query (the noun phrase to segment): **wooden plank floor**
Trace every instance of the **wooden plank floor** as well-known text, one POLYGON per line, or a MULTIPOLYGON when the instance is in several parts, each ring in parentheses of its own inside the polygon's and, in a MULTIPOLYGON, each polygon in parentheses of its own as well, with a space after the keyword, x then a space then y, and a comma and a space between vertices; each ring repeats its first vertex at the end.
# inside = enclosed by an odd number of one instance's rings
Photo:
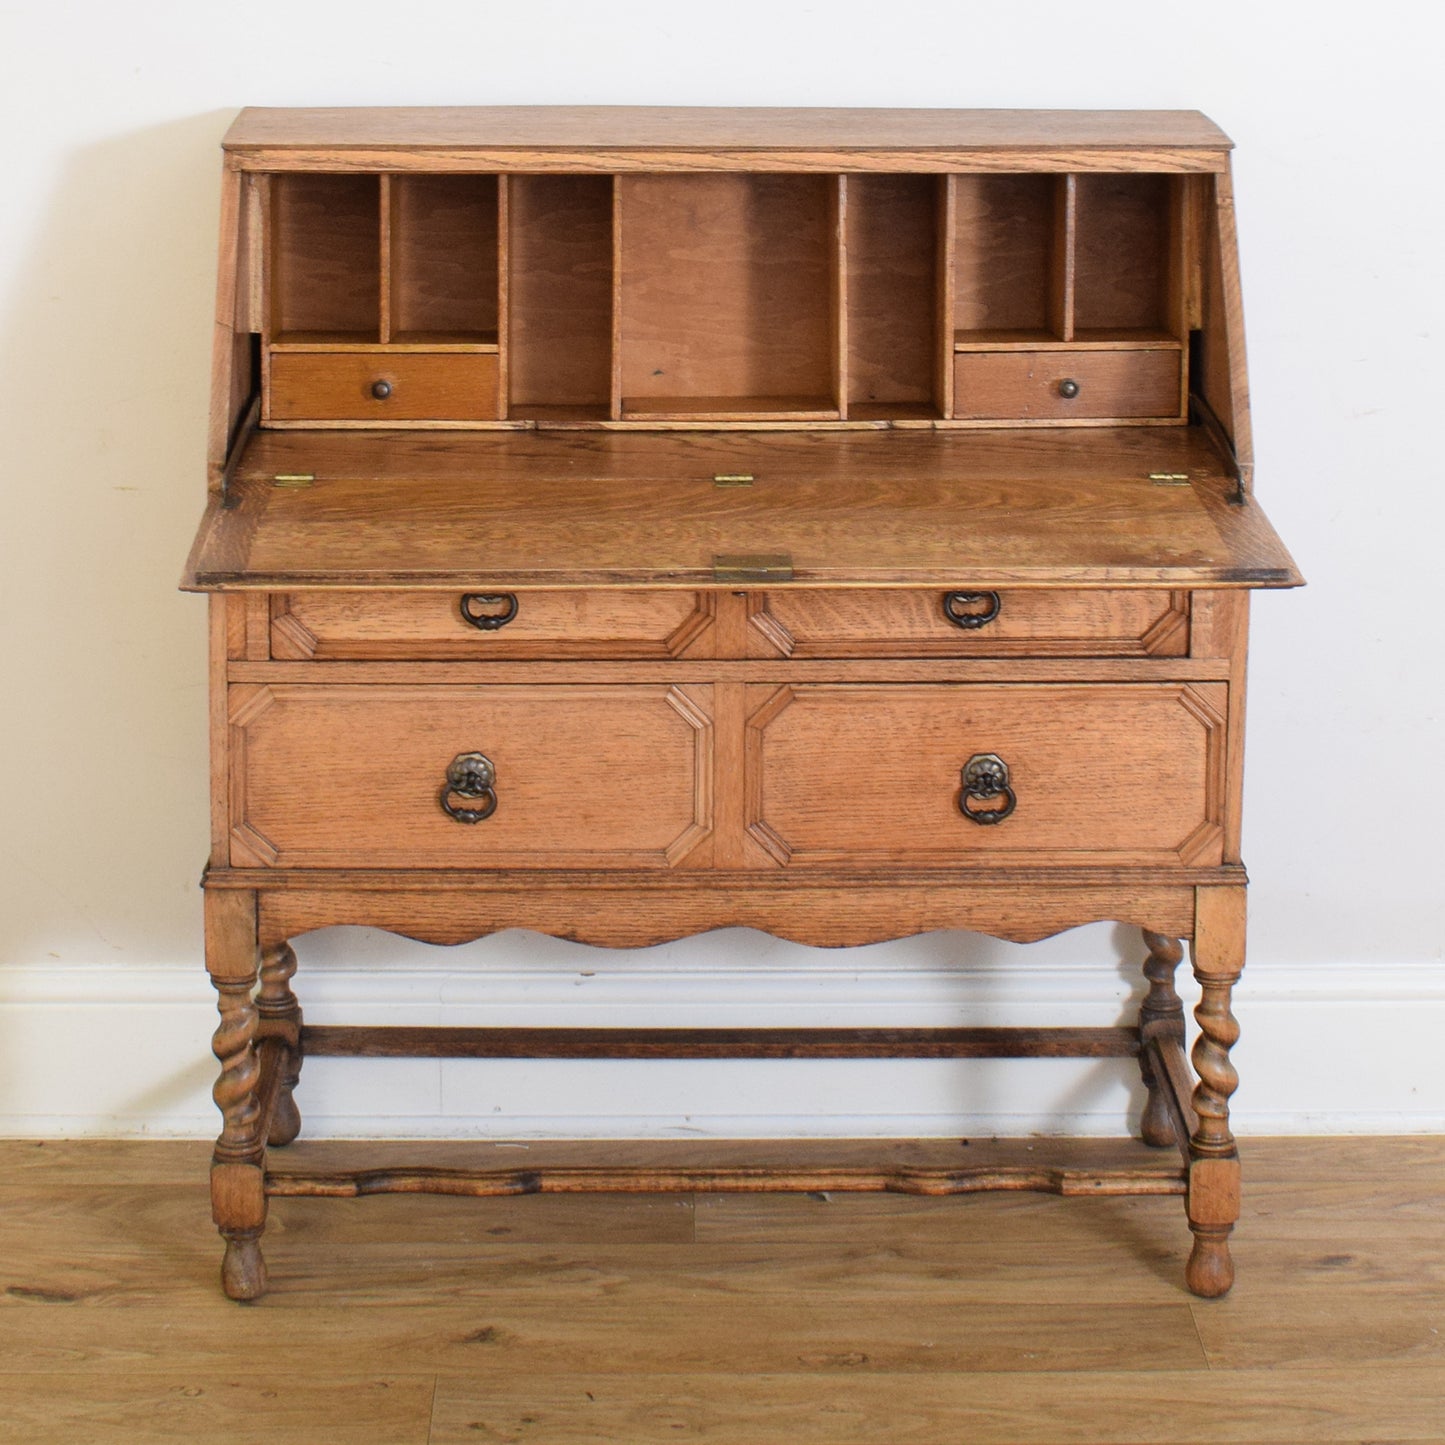
MULTIPOLYGON (((1235 1238, 1239 1283, 1225 1301, 1196 1301, 1181 1286, 1188 1235, 1178 1199, 1059 1199, 1025 1194, 926 1200, 899 1196, 777 1196, 290 1199, 275 1201, 266 1240, 273 1292, 255 1306, 232 1305, 218 1291, 219 1245, 208 1221, 205 1144, 0 1141, 0 1441, 257 1444, 709 1441, 715 1445, 1111 1442, 1445 1441, 1445 1138, 1250 1140, 1246 1146, 1246 1217, 1235 1238)), ((716 1145, 351 1145, 302 1141, 285 1153, 306 1169, 369 1162, 655 1161, 730 1162, 740 1153, 716 1145)), ((750 1155, 985 1163, 995 1154, 1108 1164, 1136 1156, 1143 1146, 1085 1141, 963 1145, 950 1140, 928 1146, 757 1144, 750 1155)))

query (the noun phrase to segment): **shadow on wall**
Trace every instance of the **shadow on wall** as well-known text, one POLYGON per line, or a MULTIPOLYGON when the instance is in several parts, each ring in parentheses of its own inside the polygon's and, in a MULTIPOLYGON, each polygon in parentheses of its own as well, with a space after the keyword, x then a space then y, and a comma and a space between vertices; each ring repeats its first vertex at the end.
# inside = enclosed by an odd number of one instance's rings
POLYGON ((6 821, 0 839, 0 964, 198 962, 200 911, 196 882, 206 849, 205 607, 175 587, 204 496, 204 452, 220 168, 218 142, 231 114, 214 111, 71 152, 56 173, 12 199, 33 209, 35 224, 9 294, 0 299, 0 395, 5 396, 5 523, 0 528, 0 624, 11 703, 0 711, 6 821))

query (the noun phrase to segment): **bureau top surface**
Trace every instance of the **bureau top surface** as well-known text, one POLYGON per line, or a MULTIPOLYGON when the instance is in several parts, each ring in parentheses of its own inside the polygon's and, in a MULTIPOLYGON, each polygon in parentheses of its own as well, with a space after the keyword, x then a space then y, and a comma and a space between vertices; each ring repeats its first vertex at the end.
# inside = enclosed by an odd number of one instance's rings
POLYGON ((1116 160, 1133 152, 1145 163, 1167 165, 1170 155, 1199 154, 1189 168, 1214 169, 1232 144, 1218 126, 1197 111, 746 108, 593 106, 532 106, 528 107, 248 108, 241 112, 222 142, 236 163, 258 168, 327 152, 406 153, 479 151, 505 162, 505 152, 515 151, 518 159, 540 152, 574 153, 581 163, 599 151, 619 160, 634 152, 709 154, 744 165, 753 156, 877 154, 926 159, 1001 152, 1046 154, 1101 150, 1116 160))
POLYGON ((1232 502, 1233 487, 1210 443, 1194 427, 1096 429, 1082 446, 1077 434, 1031 431, 963 434, 910 431, 715 433, 537 431, 441 434, 278 431, 255 433, 222 497, 212 498, 183 583, 191 588, 456 586, 503 587, 713 584, 717 557, 787 555, 796 585, 1057 585, 1290 586, 1300 577, 1256 501, 1232 502), (749 485, 719 485, 715 478, 751 474, 749 485), (278 478, 315 478, 298 487, 278 478))

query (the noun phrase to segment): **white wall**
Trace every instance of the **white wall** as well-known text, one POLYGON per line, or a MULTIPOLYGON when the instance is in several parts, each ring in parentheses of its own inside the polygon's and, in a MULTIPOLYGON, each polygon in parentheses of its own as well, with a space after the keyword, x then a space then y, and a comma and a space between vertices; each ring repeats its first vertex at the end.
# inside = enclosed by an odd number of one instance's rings
MULTIPOLYGON (((0 16, 0 105, 8 143, 0 187, 0 626, 4 636, 0 731, 0 1133, 211 1133, 210 1001, 201 966, 197 877, 206 847, 203 602, 173 590, 200 506, 220 134, 240 104, 592 103, 1201 107, 1234 135, 1261 499, 1312 583, 1305 592, 1262 596, 1256 608, 1246 846, 1253 875, 1251 967, 1239 996, 1242 1127, 1303 1130, 1445 1128, 1441 712, 1441 331, 1445 235, 1436 134, 1440 35, 1419 4, 1079 3, 754 3, 445 3, 48 0, 0 16)), ((304 994, 313 1016, 587 1021, 1116 1021, 1136 988, 1138 943, 1103 926, 1024 950, 941 934, 849 954, 815 954, 747 933, 725 933, 636 954, 605 954, 515 933, 451 953, 348 930, 303 945, 304 994)), ((1138 1093, 1121 1068, 1091 1064, 371 1065, 315 1061, 300 1100, 314 1127, 340 1131, 855 1132, 1120 1128, 1138 1093)))

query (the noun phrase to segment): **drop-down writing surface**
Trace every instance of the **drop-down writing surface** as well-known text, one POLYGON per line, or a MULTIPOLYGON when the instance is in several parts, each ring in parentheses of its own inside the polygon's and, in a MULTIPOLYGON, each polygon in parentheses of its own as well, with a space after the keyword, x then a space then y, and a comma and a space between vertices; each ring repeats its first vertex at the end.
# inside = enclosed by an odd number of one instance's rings
POLYGON ((1208 440, 1194 428, 1131 428, 1070 435, 1014 432, 965 436, 906 430, 845 433, 514 433, 396 438, 325 432, 258 433, 235 471, 231 494, 208 513, 186 582, 194 586, 452 586, 471 578, 499 586, 694 584, 712 582, 716 555, 789 553, 796 583, 934 585, 965 580, 979 584, 1294 585, 1298 573, 1255 502, 1230 503, 1232 484, 1208 440), (715 475, 742 470, 755 477, 748 488, 717 488, 715 475), (277 487, 274 478, 304 471, 316 479, 306 488, 277 487), (1162 485, 1150 475, 1188 476, 1190 485, 1162 485))

